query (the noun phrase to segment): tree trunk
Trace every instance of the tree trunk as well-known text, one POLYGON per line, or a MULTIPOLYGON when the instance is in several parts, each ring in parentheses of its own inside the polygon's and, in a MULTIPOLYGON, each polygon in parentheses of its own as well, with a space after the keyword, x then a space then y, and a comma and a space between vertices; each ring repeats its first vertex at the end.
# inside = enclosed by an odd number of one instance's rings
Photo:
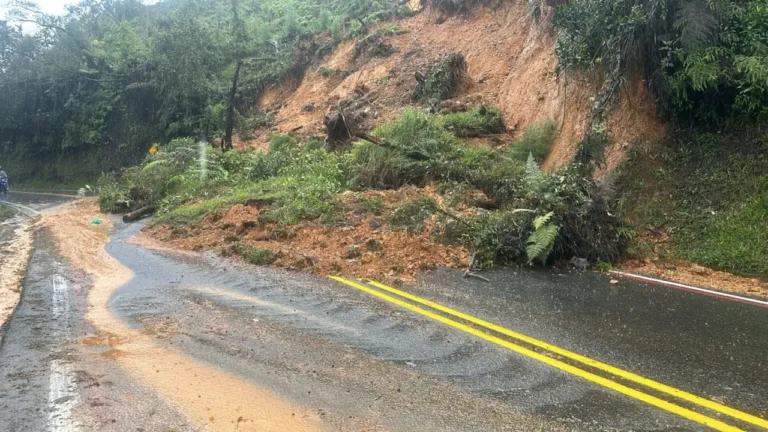
POLYGON ((122 219, 125 223, 132 222, 141 219, 141 218, 152 214, 155 210, 155 206, 146 206, 129 213, 125 214, 122 219))
POLYGON ((232 135, 234 127, 234 118, 235 100, 240 70, 242 65, 242 60, 238 59, 236 62, 236 67, 233 79, 226 115, 226 123, 225 138, 223 146, 223 150, 226 151, 232 149, 232 135))

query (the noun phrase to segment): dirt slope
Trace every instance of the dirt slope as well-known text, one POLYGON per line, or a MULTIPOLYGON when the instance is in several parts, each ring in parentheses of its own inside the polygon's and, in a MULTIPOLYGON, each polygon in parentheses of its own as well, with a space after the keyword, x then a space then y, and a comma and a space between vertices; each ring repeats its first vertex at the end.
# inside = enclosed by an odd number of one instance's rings
MULTIPOLYGON (((508 142, 532 123, 550 118, 555 119, 560 128, 551 154, 544 165, 552 170, 570 160, 585 129, 591 103, 590 98, 599 87, 602 77, 571 73, 555 77, 554 33, 550 23, 552 9, 546 6, 540 22, 536 23, 529 15, 527 3, 518 2, 498 9, 477 8, 469 16, 445 17, 434 11, 427 10, 414 17, 397 21, 396 25, 408 33, 386 38, 397 52, 389 57, 370 57, 354 58, 355 41, 345 41, 319 65, 312 65, 301 80, 291 78, 266 90, 259 101, 259 109, 275 112, 276 128, 258 133, 251 145, 258 146, 272 133, 292 133, 303 136, 324 135, 323 116, 328 106, 342 99, 355 99, 355 91, 371 94, 371 115, 373 124, 393 119, 402 107, 410 102, 410 95, 416 85, 414 73, 441 59, 448 53, 459 52, 466 57, 471 84, 457 98, 470 102, 494 105, 503 110, 511 135, 501 139, 508 142), (327 69, 351 71, 349 76, 342 72, 327 78, 320 73, 327 69)), ((657 117, 647 88, 638 75, 626 86, 608 123, 616 144, 606 153, 610 169, 618 164, 628 143, 640 137, 659 138, 665 134, 666 124, 657 117)))

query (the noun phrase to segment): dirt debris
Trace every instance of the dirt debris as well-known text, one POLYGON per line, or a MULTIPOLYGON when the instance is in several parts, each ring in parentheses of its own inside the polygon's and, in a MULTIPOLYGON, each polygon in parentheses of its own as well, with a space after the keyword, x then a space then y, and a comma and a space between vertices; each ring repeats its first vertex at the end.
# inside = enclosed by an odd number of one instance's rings
POLYGON ((621 264, 618 268, 619 270, 643 275, 659 277, 668 280, 689 285, 749 296, 768 299, 768 283, 759 279, 740 276, 729 273, 708 268, 698 264, 680 260, 666 260, 630 259, 621 264))
POLYGON ((175 248, 195 251, 214 250, 226 255, 237 255, 232 246, 239 244, 272 250, 275 260, 272 265, 320 275, 337 274, 391 281, 414 281, 418 272, 433 269, 440 266, 462 268, 468 265, 471 252, 461 246, 445 246, 434 239, 431 233, 436 218, 430 218, 422 232, 410 234, 404 230, 392 230, 382 214, 356 211, 352 201, 362 199, 381 199, 384 207, 389 209, 420 196, 436 196, 434 187, 419 188, 414 186, 407 186, 397 190, 344 193, 338 199, 348 201, 345 222, 340 226, 321 226, 312 222, 286 227, 257 223, 259 207, 238 204, 226 210, 221 210, 218 216, 209 215, 194 229, 176 229, 161 225, 146 230, 147 236, 175 248), (250 227, 241 231, 242 226, 250 227))

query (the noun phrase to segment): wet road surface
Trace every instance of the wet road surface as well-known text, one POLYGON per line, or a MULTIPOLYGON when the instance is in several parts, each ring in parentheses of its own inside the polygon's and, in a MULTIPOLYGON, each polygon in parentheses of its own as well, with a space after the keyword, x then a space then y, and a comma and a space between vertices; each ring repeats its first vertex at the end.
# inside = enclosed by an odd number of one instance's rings
MULTIPOLYGON (((232 264, 213 257, 156 252, 126 242, 141 226, 117 224, 107 251, 135 273, 133 278, 113 294, 108 304, 110 312, 128 327, 152 338, 154 342, 301 406, 300 415, 316 419, 327 430, 503 431, 508 430, 708 430, 706 426, 506 348, 343 283, 274 269, 232 264)), ((440 270, 424 275, 418 284, 402 288, 407 292, 526 335, 755 416, 768 417, 768 382, 764 373, 768 343, 767 309, 624 280, 612 285, 606 276, 594 273, 508 270, 484 273, 491 283, 462 279, 457 271, 440 270)), ((125 372, 110 345, 88 343, 95 330, 84 320, 90 281, 58 255, 50 235, 44 229, 36 234, 36 246, 19 308, 12 319, 0 355, 0 431, 90 430, 153 431, 218 429, 213 415, 208 425, 193 420, 150 381, 125 372)), ((612 382, 632 387, 743 430, 763 430, 759 426, 611 376, 612 382)), ((228 389, 191 389, 204 401, 228 389)), ((585 366, 584 371, 607 375, 585 366)))

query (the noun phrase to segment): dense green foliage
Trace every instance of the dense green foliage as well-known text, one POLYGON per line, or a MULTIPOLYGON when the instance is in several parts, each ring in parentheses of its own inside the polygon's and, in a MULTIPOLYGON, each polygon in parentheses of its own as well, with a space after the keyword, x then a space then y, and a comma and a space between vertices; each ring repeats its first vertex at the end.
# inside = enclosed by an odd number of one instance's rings
MULTIPOLYGON (((369 22, 398 15, 402 9, 385 0, 287 0, 243 1, 169 0, 147 6, 136 0, 85 0, 60 17, 40 13, 33 4, 20 1, 12 4, 8 21, 0 21, 0 155, 5 160, 45 161, 93 157, 94 162, 78 167, 92 175, 138 161, 151 144, 185 136, 209 139, 223 134, 224 116, 236 60, 244 61, 236 100, 242 129, 247 132, 250 123, 264 121, 260 115, 247 112, 266 85, 290 74, 302 74, 309 61, 332 50, 334 46, 312 35, 329 30, 337 39, 366 34, 369 22), (36 32, 22 32, 22 22, 35 22, 36 32)), ((28 180, 40 167, 26 163, 26 172, 14 171, 16 182, 28 180)))
POLYGON ((622 196, 619 209, 621 214, 646 241, 635 242, 631 252, 640 255, 659 255, 663 258, 684 258, 722 269, 750 274, 768 274, 768 189, 768 142, 760 131, 713 134, 683 130, 675 133, 662 148, 637 149, 619 177, 618 186, 622 196), (665 235, 671 236, 671 244, 663 243, 654 246, 654 239, 664 240, 665 235))
MULTIPOLYGON (((558 258, 584 257, 592 261, 611 261, 618 258, 626 242, 619 219, 611 215, 612 198, 595 182, 586 178, 576 169, 566 169, 558 173, 542 172, 531 154, 525 162, 518 160, 512 150, 496 150, 469 146, 445 129, 445 117, 406 108, 399 119, 376 129, 373 133, 387 144, 381 145, 360 141, 349 152, 329 153, 322 149, 300 144, 290 136, 278 135, 271 138, 269 153, 232 151, 224 153, 189 139, 177 139, 147 157, 140 167, 129 169, 121 176, 104 176, 100 182, 100 203, 105 210, 116 210, 150 204, 160 207, 155 222, 172 226, 195 225, 208 216, 217 217, 218 211, 239 203, 259 206, 258 224, 281 227, 306 223, 332 225, 347 223, 343 216, 348 206, 345 191, 375 188, 383 189, 411 185, 439 184, 445 198, 423 196, 388 212, 384 217, 393 229, 405 229, 410 233, 424 233, 427 218, 435 216, 439 219, 431 225, 435 238, 449 244, 462 244, 476 251, 476 266, 518 262, 544 262, 558 258), (469 211, 457 212, 456 206, 469 203, 467 191, 479 191, 495 203, 496 211, 470 206, 469 211)), ((381 214, 384 203, 382 199, 371 198, 357 201, 352 207, 355 212, 381 214)), ((248 257, 252 251, 237 249, 236 253, 248 257)), ((261 253, 254 253, 253 261, 262 261, 261 253)))
POLYGON ((588 68, 601 67, 608 73, 607 82, 597 100, 598 110, 609 104, 622 80, 623 73, 630 68, 644 68, 661 106, 672 114, 694 119, 711 120, 763 118, 768 111, 768 2, 761 0, 734 1, 730 0, 655 0, 649 1, 627 0, 580 0, 557 6, 554 23, 559 29, 556 50, 559 60, 559 71, 574 67, 588 68))

